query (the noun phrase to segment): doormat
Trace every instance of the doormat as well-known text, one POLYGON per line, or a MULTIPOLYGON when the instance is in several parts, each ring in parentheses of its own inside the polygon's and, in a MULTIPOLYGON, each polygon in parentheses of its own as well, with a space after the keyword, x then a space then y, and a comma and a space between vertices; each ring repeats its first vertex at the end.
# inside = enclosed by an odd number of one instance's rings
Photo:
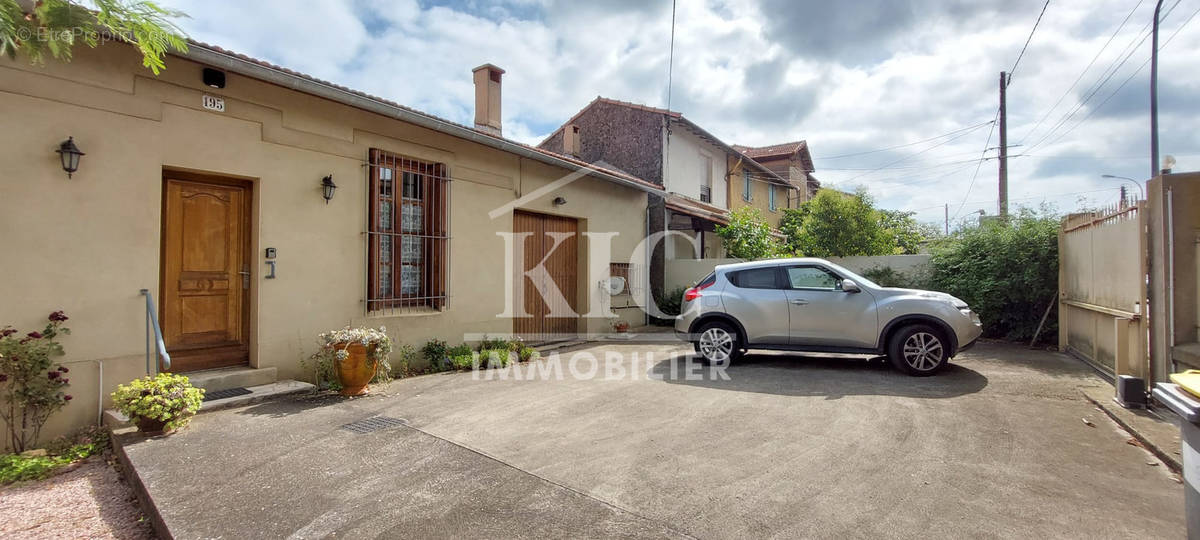
POLYGON ((253 392, 245 387, 236 387, 232 388, 214 391, 206 391, 202 401, 210 401, 227 398, 250 394, 253 392))

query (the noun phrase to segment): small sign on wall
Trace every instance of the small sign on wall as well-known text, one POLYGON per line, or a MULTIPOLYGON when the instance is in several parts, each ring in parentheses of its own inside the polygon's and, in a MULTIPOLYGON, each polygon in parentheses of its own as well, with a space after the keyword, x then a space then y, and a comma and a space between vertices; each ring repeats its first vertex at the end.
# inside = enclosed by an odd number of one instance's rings
POLYGON ((225 112, 225 104, 224 99, 208 95, 202 95, 202 106, 207 109, 219 112, 225 112))

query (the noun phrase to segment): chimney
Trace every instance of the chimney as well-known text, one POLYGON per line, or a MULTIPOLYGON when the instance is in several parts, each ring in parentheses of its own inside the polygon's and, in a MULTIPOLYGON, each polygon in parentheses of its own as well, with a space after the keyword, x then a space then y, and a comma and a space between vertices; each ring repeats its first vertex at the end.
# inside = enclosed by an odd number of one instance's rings
POLYGON ((505 71, 491 64, 485 64, 473 69, 473 74, 475 89, 475 128, 497 136, 501 136, 501 76, 505 71))
POLYGON ((577 157, 580 155, 581 147, 580 145, 579 126, 574 124, 569 124, 564 127, 563 134, 563 152, 569 155, 577 157))

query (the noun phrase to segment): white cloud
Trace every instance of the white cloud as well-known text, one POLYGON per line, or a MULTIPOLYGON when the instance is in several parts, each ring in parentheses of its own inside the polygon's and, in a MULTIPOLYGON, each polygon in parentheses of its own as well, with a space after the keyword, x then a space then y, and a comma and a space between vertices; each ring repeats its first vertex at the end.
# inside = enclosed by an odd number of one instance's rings
MULTIPOLYGON (((891 146, 924 139, 994 118, 999 71, 1011 68, 1042 2, 917 1, 903 5, 881 0, 878 5, 767 0, 680 0, 677 9, 672 106, 730 143, 763 144, 804 138, 817 158, 891 146)), ((503 121, 506 136, 534 144, 597 95, 661 106, 665 106, 671 11, 669 2, 532 0, 435 2, 368 0, 297 3, 274 0, 247 2, 171 0, 166 3, 191 15, 180 24, 195 38, 381 96, 463 123, 471 123, 473 98, 470 68, 489 62, 505 68, 503 121)), ((1009 143, 1016 144, 1010 164, 1010 198, 1017 204, 1057 203, 1061 209, 1073 209, 1080 192, 1100 203, 1115 201, 1117 182, 1098 178, 1105 173, 1144 179, 1148 174, 1148 131, 1145 70, 1081 126, 1034 149, 1032 145, 1074 105, 1150 19, 1151 3, 1144 3, 1080 82, 1030 138, 1028 132, 1067 89, 1134 5, 1127 0, 1060 0, 1051 4, 1009 88, 1009 143)), ((919 210, 921 219, 940 221, 944 203, 965 215, 980 208, 995 213, 996 161, 985 161, 968 195, 977 157, 989 132, 987 125, 915 157, 908 156, 946 140, 844 159, 817 159, 817 176, 828 183, 863 184, 884 207, 919 210), (868 170, 904 158, 889 169, 868 170)), ((1178 155, 1180 171, 1200 167, 1200 135, 1192 128, 1200 113, 1189 99, 1200 87, 1200 24, 1184 29, 1163 52, 1160 70, 1163 88, 1162 151, 1178 155)), ((1147 41, 1065 128, 1086 115, 1141 64, 1150 51, 1147 41)), ((1164 22, 1164 40, 1194 12, 1196 7, 1182 4, 1164 22)))

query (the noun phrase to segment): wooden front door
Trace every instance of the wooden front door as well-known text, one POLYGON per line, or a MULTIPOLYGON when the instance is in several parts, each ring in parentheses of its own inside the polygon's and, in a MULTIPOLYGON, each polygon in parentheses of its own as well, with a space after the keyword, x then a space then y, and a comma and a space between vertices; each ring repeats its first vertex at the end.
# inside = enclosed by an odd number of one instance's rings
POLYGON ((515 257, 517 314, 514 318, 514 332, 531 341, 541 341, 572 338, 577 333, 577 293, 578 222, 570 218, 518 211, 514 213, 514 232, 519 238, 522 233, 528 234, 524 241, 524 251, 515 257), (523 303, 525 316, 520 316, 521 303, 523 303), (536 270, 540 263, 543 270, 536 270))
POLYGON ((248 297, 250 280, 249 253, 249 215, 250 187, 243 184, 199 181, 190 177, 185 180, 167 172, 164 176, 164 218, 162 256, 161 324, 165 342, 172 359, 171 371, 190 371, 247 364, 249 356, 248 297))

